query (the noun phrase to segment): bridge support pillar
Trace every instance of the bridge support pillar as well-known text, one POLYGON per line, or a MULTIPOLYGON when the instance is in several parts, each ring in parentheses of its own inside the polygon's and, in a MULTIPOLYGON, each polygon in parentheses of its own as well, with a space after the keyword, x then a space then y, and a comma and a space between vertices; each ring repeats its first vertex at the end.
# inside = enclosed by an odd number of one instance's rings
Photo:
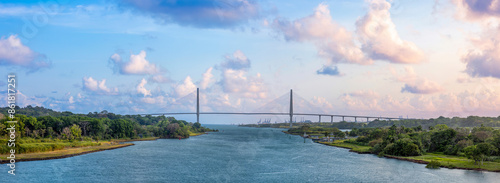
POLYGON ((355 118, 355 122, 357 122, 357 117, 353 117, 355 118))
POLYGON ((199 108, 199 88, 197 88, 197 121, 199 124, 199 117, 200 113, 199 108))
POLYGON ((342 121, 345 121, 344 116, 342 116, 342 121))
POLYGON ((333 116, 331 116, 331 123, 333 123, 333 116))
POLYGON ((318 123, 321 123, 321 115, 319 115, 319 119, 318 123))
POLYGON ((369 122, 369 118, 367 116, 366 120, 367 118, 367 122, 369 122))
POLYGON ((292 128, 292 124, 293 112, 293 91, 291 88, 290 93, 290 109, 289 113, 290 117, 290 128, 292 128))

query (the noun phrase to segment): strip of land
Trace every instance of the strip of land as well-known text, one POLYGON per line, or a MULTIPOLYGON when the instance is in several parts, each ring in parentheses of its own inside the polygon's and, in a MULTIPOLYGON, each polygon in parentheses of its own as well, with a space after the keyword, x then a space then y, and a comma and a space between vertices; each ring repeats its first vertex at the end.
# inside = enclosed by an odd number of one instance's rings
MULTIPOLYGON (((420 156, 410 156, 406 157, 400 156, 384 155, 384 157, 389 158, 408 161, 423 164, 428 164, 431 160, 440 161, 440 167, 455 169, 476 170, 483 171, 500 172, 500 163, 487 161, 483 162, 483 165, 477 165, 471 160, 464 157, 456 156, 446 155, 439 153, 427 153, 420 156)), ((350 149, 350 151, 362 154, 370 154, 370 146, 364 146, 345 142, 345 140, 338 140, 334 142, 318 142, 325 145, 326 145, 350 149)))
MULTIPOLYGON (((147 141, 159 139, 156 137, 149 137, 151 138, 131 139, 119 139, 108 141, 99 141, 100 145, 95 146, 75 147, 68 147, 63 149, 51 151, 40 152, 28 153, 16 154, 16 159, 15 157, 16 162, 45 160, 66 158, 81 155, 96 152, 121 148, 131 146, 135 144, 131 143, 124 143, 122 142, 139 141, 147 141)), ((0 164, 4 164, 9 163, 9 159, 7 159, 8 154, 2 154, 0 157, 0 164)))

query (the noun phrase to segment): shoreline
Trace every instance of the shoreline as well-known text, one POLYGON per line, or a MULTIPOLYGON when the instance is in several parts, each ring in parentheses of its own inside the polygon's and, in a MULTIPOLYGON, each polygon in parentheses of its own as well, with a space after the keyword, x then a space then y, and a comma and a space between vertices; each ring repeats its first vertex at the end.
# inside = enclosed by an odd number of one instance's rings
MULTIPOLYGON (((349 152, 352 152, 360 154, 370 154, 377 155, 368 151, 364 151, 358 148, 356 150, 355 147, 362 147, 362 146, 354 144, 349 144, 350 147, 340 145, 339 143, 335 144, 335 143, 320 142, 316 142, 314 143, 322 144, 327 146, 331 146, 339 148, 349 149, 349 152)), ((458 167, 458 166, 447 164, 446 165, 444 161, 440 161, 441 165, 439 166, 442 168, 454 169, 467 170, 481 171, 492 172, 496 172, 494 173, 500 172, 500 169, 492 170, 481 168, 480 168, 458 167)), ((400 160, 407 161, 420 164, 427 164, 430 162, 428 161, 416 159, 413 159, 409 157, 404 157, 388 155, 384 155, 383 157, 387 158, 400 160)), ((283 133, 293 135, 285 131, 282 131, 283 133)))
MULTIPOLYGON (((115 144, 110 146, 112 147, 95 147, 98 149, 92 149, 92 150, 75 153, 60 155, 43 157, 31 158, 27 158, 15 159, 17 164, 18 162, 35 161, 48 160, 57 159, 61 159, 82 155, 97 152, 116 149, 131 146, 136 144, 131 143, 127 143, 125 144, 115 144)), ((82 149, 86 147, 82 147, 80 148, 72 148, 54 151, 45 152, 41 152, 41 154, 59 152, 67 150, 73 150, 82 149)), ((4 159, 0 160, 0 164, 5 164, 9 163, 9 160, 2 160, 4 159)), ((36 153, 30 153, 26 154, 23 155, 36 154, 38 153, 36 153)))
MULTIPOLYGON (((57 159, 62 159, 82 155, 97 152, 116 149, 127 147, 135 145, 134 143, 126 143, 124 142, 145 141, 154 141, 160 139, 160 137, 147 137, 149 138, 133 139, 111 139, 108 145, 94 146, 90 146, 74 148, 70 148, 59 150, 33 153, 21 154, 21 158, 16 158, 16 163, 20 162, 33 161, 39 161, 57 159), (76 152, 69 152, 68 154, 56 155, 52 155, 55 153, 63 153, 66 151, 78 151, 76 152), (43 157, 31 157, 23 158, 23 156, 45 156, 43 157), (81 153, 80 150, 84 150, 81 153)), ((205 133, 198 133, 190 134, 190 137, 199 136, 208 133, 204 132, 205 133)), ((0 164, 6 164, 10 162, 6 159, 0 159, 0 164)))
MULTIPOLYGON (((423 160, 413 159, 405 157, 396 156, 388 155, 384 155, 383 157, 391 159, 395 159, 400 160, 407 161, 420 164, 427 164, 430 162, 423 160)), ((453 169, 468 170, 482 171, 493 172, 500 172, 500 170, 491 170, 480 168, 474 168, 460 167, 452 166, 454 167, 446 166, 446 164, 441 164, 440 167, 443 168, 453 169)), ((354 152, 360 154, 371 154, 376 155, 370 152, 362 152, 353 150, 353 148, 335 145, 334 143, 324 143, 318 142, 316 143, 339 148, 349 149, 349 152, 354 152)))

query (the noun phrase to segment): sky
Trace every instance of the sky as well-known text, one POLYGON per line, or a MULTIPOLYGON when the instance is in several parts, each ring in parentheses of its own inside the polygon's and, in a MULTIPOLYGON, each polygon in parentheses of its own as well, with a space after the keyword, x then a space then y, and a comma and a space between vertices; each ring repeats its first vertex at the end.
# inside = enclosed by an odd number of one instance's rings
MULTIPOLYGON (((81 1, 55 0, 51 1, 0 1, 0 72, 5 78, 11 73, 16 75, 17 98, 16 104, 20 106, 41 106, 59 111, 69 111, 80 113, 107 111, 122 114, 148 114, 166 112, 195 112, 196 88, 200 88, 201 112, 287 112, 290 88, 294 93, 294 111, 300 112, 418 118, 482 116, 500 116, 500 0, 337 0, 333 1, 299 0, 278 1, 240 0, 123 0, 81 1)), ((201 116, 202 123, 249 123, 268 118, 278 122, 287 121, 287 116, 201 116)), ((7 96, 7 79, 0 81, 2 95, 7 96)), ((175 116, 190 121, 196 121, 195 115, 175 116)), ((7 106, 7 97, 1 97, 3 106, 7 106)))

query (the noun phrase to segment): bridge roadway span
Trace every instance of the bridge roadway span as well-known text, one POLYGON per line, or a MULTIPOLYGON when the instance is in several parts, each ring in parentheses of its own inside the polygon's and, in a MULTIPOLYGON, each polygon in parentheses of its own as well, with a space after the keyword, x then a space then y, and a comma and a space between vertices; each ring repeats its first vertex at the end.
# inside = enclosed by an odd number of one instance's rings
POLYGON ((329 114, 309 113, 293 113, 293 92, 294 91, 290 90, 290 106, 289 104, 290 109, 288 113, 275 113, 253 112, 200 112, 199 93, 199 88, 197 88, 197 101, 196 112, 171 112, 151 114, 140 114, 143 115, 184 115, 197 114, 197 122, 199 122, 199 117, 201 114, 216 115, 288 115, 290 118, 289 122, 290 124, 290 128, 292 127, 293 117, 294 115, 313 116, 319 116, 319 122, 321 122, 321 116, 330 116, 333 124, 333 117, 342 117, 342 121, 345 121, 344 117, 350 117, 355 119, 355 122, 357 122, 357 118, 366 118, 368 123, 370 118, 375 119, 385 119, 389 120, 394 119, 399 119, 401 118, 381 117, 368 116, 348 115, 329 114))
MULTIPOLYGON (((251 113, 245 112, 198 112, 200 113, 192 112, 173 112, 171 113, 165 113, 145 114, 141 114, 144 115, 189 115, 198 114, 202 115, 206 114, 211 115, 286 115, 290 115, 290 113, 274 113, 254 112, 249 112, 251 113)), ((334 117, 339 117, 346 118, 344 117, 357 118, 378 119, 397 120, 401 118, 388 117, 384 117, 380 116, 380 117, 369 116, 349 115, 329 114, 309 113, 293 113, 293 115, 306 116, 329 116, 333 118, 334 117)))

